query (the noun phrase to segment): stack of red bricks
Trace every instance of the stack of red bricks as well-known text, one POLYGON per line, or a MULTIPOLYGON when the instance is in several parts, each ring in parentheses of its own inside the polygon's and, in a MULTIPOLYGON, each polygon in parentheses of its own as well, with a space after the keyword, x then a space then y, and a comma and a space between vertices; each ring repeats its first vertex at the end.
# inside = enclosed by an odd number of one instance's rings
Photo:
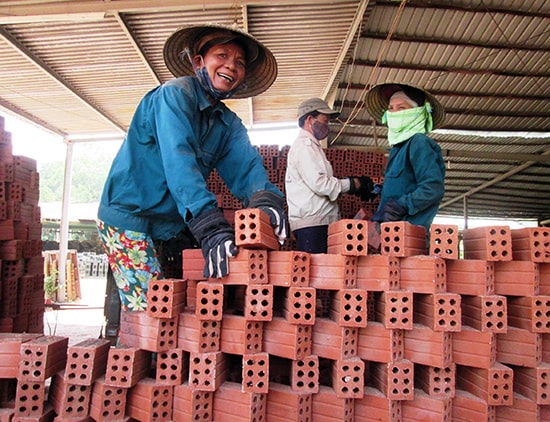
POLYGON ((0 275, 1 279, 0 298, 0 332, 22 332, 43 333, 44 297, 44 265, 42 254, 41 227, 39 201, 39 177, 35 160, 20 156, 13 156, 11 133, 4 130, 4 118, 0 115, 0 275))
MULTIPOLYGON (((334 176, 341 178, 351 176, 368 176, 376 183, 383 183, 383 169, 387 160, 386 155, 382 153, 342 149, 326 149, 325 154, 333 168, 334 176)), ((285 176, 289 146, 279 149, 278 145, 264 145, 257 148, 263 159, 264 166, 267 171, 270 181, 274 184, 285 194, 285 176)), ((217 172, 213 171, 207 181, 208 189, 216 195, 219 205, 230 222, 234 221, 234 213, 242 208, 241 202, 232 195, 217 172)), ((340 196, 337 200, 342 218, 347 219, 353 219, 360 210, 367 216, 372 215, 378 206, 378 199, 364 203, 357 196, 345 194, 340 196)), ((284 244, 282 250, 292 250, 294 245, 292 240, 284 244)))

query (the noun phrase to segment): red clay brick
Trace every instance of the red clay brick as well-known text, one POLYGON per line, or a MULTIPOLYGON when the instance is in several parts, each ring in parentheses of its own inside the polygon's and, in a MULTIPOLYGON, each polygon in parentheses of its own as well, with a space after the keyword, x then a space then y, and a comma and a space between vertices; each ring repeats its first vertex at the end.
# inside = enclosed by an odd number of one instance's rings
POLYGON ((412 400, 414 396, 414 364, 410 361, 404 359, 387 363, 376 363, 372 362, 370 366, 370 371, 369 384, 383 392, 389 399, 396 400, 412 400))
POLYGON ((413 329, 404 331, 405 343, 404 342, 405 358, 415 363, 431 366, 445 367, 452 363, 452 338, 451 333, 447 332, 435 331, 428 327, 415 323, 413 329))
POLYGON ((199 282, 197 285, 197 297, 195 311, 196 317, 202 320, 221 321, 223 316, 224 286, 222 283, 205 282, 199 282))
POLYGON ((453 420, 457 422, 488 421, 496 421, 496 407, 488 404, 486 400, 480 398, 466 391, 457 389, 455 396, 452 401, 453 420))
POLYGON ((105 380, 105 384, 109 386, 128 388, 133 386, 141 379, 147 376, 150 369, 151 359, 151 353, 139 348, 124 346, 117 346, 109 350, 105 380))
POLYGON ((68 338, 57 336, 44 336, 37 337, 21 344, 18 380, 33 381, 44 381, 65 368, 67 357, 68 338))
POLYGON ((218 321, 213 321, 201 320, 193 313, 184 312, 179 315, 177 341, 177 347, 189 352, 211 352, 220 350, 220 339, 222 322, 218 321))
POLYGON ((310 253, 295 251, 268 251, 268 274, 269 284, 285 287, 306 287, 309 285, 310 271, 310 253))
POLYGON ((401 289, 412 291, 415 293, 441 293, 446 291, 446 261, 439 257, 427 256, 411 256, 400 259, 400 263, 401 276, 400 283, 401 289))
POLYGON ((382 322, 387 329, 400 329, 409 330, 413 328, 413 293, 407 291, 399 290, 397 291, 388 291, 376 296, 376 299, 374 303, 375 313, 375 319, 380 322, 382 322))
POLYGON ((120 387, 112 387, 105 385, 103 377, 94 382, 90 404, 90 415, 94 421, 129 421, 129 417, 125 416, 125 410, 127 399, 127 395, 128 389, 120 387))
POLYGON ((549 406, 539 406, 534 401, 514 392, 513 397, 513 406, 496 406, 496 420, 500 422, 534 421, 545 421, 550 420, 548 416, 544 417, 542 409, 549 406))
POLYGON ((361 398, 364 394, 364 382, 365 362, 356 357, 343 360, 338 360, 333 362, 332 375, 332 385, 336 393, 336 396, 340 398, 361 398))
POLYGON ((65 377, 68 383, 79 385, 85 385, 90 386, 100 377, 105 374, 109 349, 110 347, 110 341, 105 339, 87 339, 69 347, 67 355, 67 361, 65 369, 65 377))
POLYGON ((487 369, 476 368, 464 366, 457 366, 457 387, 467 391, 486 401, 489 405, 498 406, 511 406, 513 403, 513 370, 497 361, 494 365, 487 369))
POLYGON ((529 332, 531 331, 509 326, 506 333, 497 334, 497 361, 507 364, 521 366, 534 367, 542 362, 542 334, 529 332))
POLYGON ((300 392, 292 390, 290 386, 285 385, 278 383, 270 383, 269 389, 269 393, 266 397, 267 402, 266 407, 266 420, 270 422, 285 422, 290 420, 298 422, 307 422, 312 420, 312 409, 314 405, 312 402, 316 395, 300 392))
POLYGON ((507 319, 507 297, 498 295, 476 296, 472 296, 462 295, 462 320, 464 325, 467 325, 477 330, 496 333, 501 333, 506 332, 508 326, 507 319))
MULTIPOLYGON (((336 421, 343 422, 355 422, 354 399, 344 398, 338 398, 332 387, 324 386, 320 386, 318 393, 311 396, 312 400, 311 413, 306 421, 325 422, 332 422, 336 421)), ((269 415, 269 410, 270 400, 268 396, 268 417, 269 415)))
POLYGON ((260 353, 248 354, 243 355, 242 364, 242 390, 253 393, 268 393, 269 385, 269 355, 264 352, 258 352, 260 353))
POLYGON ((212 422, 213 404, 213 400, 214 394, 210 392, 200 391, 191 389, 187 383, 183 383, 174 387, 173 398, 173 422, 180 422, 198 421, 203 422, 212 422))
POLYGON ((19 379, 17 385, 15 403, 15 418, 20 417, 36 417, 40 416, 44 413, 47 394, 46 389, 46 381, 36 381, 19 379))
POLYGON ((182 349, 174 348, 167 351, 162 351, 157 354, 157 359, 155 379, 157 383, 164 385, 177 385, 181 384, 188 379, 189 369, 189 353, 182 349))
POLYGON ((386 329, 382 323, 373 321, 369 321, 367 326, 358 330, 358 337, 357 356, 366 361, 372 361, 376 362, 387 363, 398 360, 403 359, 404 355, 404 337, 403 330, 386 329))
POLYGON ((459 230, 457 225, 433 224, 430 227, 429 255, 436 256, 446 259, 459 259, 459 230))
POLYGON ((495 262, 495 293, 500 295, 515 296, 533 296, 539 294, 540 284, 539 264, 528 261, 504 261, 500 262, 495 262))
POLYGON ((351 327, 340 327, 338 323, 334 321, 326 319, 318 319, 316 323, 313 327, 313 354, 317 355, 321 357, 333 360, 347 360, 357 355, 357 351, 358 335, 359 329, 351 327))
POLYGON ((367 255, 368 233, 368 226, 366 221, 354 219, 342 219, 330 224, 328 228, 327 250, 329 254, 336 254, 354 256, 362 256, 367 255))
POLYGON ((444 331, 455 332, 461 330, 461 295, 453 293, 437 293, 433 294, 414 294, 414 321, 421 324, 429 327, 435 331, 444 331))
POLYGON ((264 323, 263 337, 263 349, 271 355, 278 356, 293 360, 302 359, 312 353, 312 335, 313 327, 309 326, 292 324, 281 317, 273 317, 272 320, 264 323))
POLYGON ((165 351, 177 346, 177 339, 178 317, 169 319, 161 318, 155 318, 142 311, 122 311, 120 317, 119 343, 125 345, 153 352, 165 351))
POLYGON ((235 242, 237 246, 243 247, 249 249, 256 249, 279 250, 279 245, 278 238, 275 236, 274 231, 270 223, 270 218, 265 212, 258 208, 248 208, 235 211, 235 242))
POLYGON ((183 266, 182 275, 182 279, 197 281, 204 280, 203 271, 204 271, 205 261, 201 249, 184 249, 182 252, 182 268, 183 266))
POLYGON ((244 315, 247 320, 254 321, 270 321, 273 317, 273 292, 274 286, 270 285, 250 285, 246 287, 244 315))
POLYGON ((357 261, 357 275, 356 288, 372 291, 377 291, 398 290, 400 278, 400 265, 399 258, 385 255, 370 255, 359 257, 357 261))
POLYGON ((438 367, 422 365, 415 365, 415 376, 414 385, 416 390, 421 389, 427 394, 433 397, 442 398, 452 398, 455 396, 456 388, 456 365, 453 363, 445 367, 438 367))
POLYGON ((226 355, 220 352, 216 352, 196 353, 192 352, 190 356, 189 385, 194 389, 202 391, 217 391, 221 384, 225 381, 227 374, 227 369, 228 361, 226 355))
POLYGON ((467 326, 463 326, 460 332, 453 333, 452 338, 452 350, 453 360, 456 364, 486 369, 491 367, 496 362, 497 346, 497 334, 490 332, 483 332, 467 326))
POLYGON ((364 397, 355 400, 355 422, 385 421, 390 422, 402 422, 402 405, 403 401, 399 400, 392 400, 388 398, 381 392, 375 388, 366 386, 368 387, 364 387, 364 397))
POLYGON ((267 395, 258 393, 252 393, 241 390, 241 384, 230 382, 224 382, 214 395, 213 404, 213 421, 230 421, 241 422, 239 421, 259 422, 266 421, 267 395))
MULTIPOLYGON (((543 362, 535 367, 531 368, 518 367, 514 369, 514 391, 522 395, 540 405, 550 405, 550 394, 548 380, 550 376, 550 364, 546 362, 543 362)), ((514 408, 516 404, 514 401, 514 408)))
POLYGON ((19 371, 19 365, 21 358, 21 344, 41 336, 39 334, 17 333, 0 333, 0 379, 5 378, 17 378, 19 371))
POLYGON ((229 274, 220 280, 220 282, 226 285, 239 285, 262 284, 268 283, 269 276, 268 269, 268 251, 259 249, 251 250, 241 248, 236 256, 229 259, 229 274))
POLYGON ((127 398, 126 415, 141 422, 167 422, 172 420, 173 390, 173 386, 168 385, 164 385, 150 378, 144 378, 129 390, 127 394, 127 398))
POLYGON ((367 292, 362 289, 342 289, 335 293, 330 314, 331 319, 338 321, 339 325, 343 327, 365 327, 367 324, 367 292))
POLYGON ((463 246, 465 259, 477 259, 491 261, 508 261, 512 260, 512 238, 509 226, 488 226, 463 230, 463 246))
POLYGON ((309 286, 317 289, 334 290, 338 290, 342 288, 352 288, 356 286, 357 264, 357 258, 352 256, 347 256, 335 254, 311 254, 310 259, 310 281, 309 286))
POLYGON ((532 227, 530 228, 523 228, 511 230, 513 260, 522 260, 543 263, 550 263, 550 228, 546 227, 532 227))
POLYGON ((221 328, 221 351, 225 353, 242 355, 247 354, 262 352, 263 328, 264 322, 260 321, 247 321, 243 316, 235 315, 225 315, 222 321, 221 328))
POLYGON ((426 238, 426 229, 422 226, 417 226, 405 221, 393 222, 381 223, 381 254, 385 255, 401 257, 407 257, 419 255, 425 255, 427 251, 426 238))
POLYGON ((452 400, 447 398, 442 398, 431 396, 420 390, 416 390, 414 397, 410 400, 404 401, 402 406, 403 418, 404 421, 422 420, 427 421, 431 420, 445 422, 449 422, 453 421, 452 409, 452 400))
POLYGON ((148 316, 158 318, 173 318, 183 311, 186 301, 186 292, 187 284, 186 280, 169 278, 171 279, 152 280, 149 284, 148 296, 147 297, 148 306, 146 311, 148 316))
POLYGON ((546 263, 542 264, 539 264, 540 287, 540 292, 538 292, 542 295, 550 295, 550 264, 546 263))
POLYGON ((303 393, 316 394, 319 390, 319 376, 320 370, 319 363, 319 359, 317 355, 310 355, 301 359, 293 360, 291 362, 291 366, 290 381, 292 390, 303 393))
POLYGON ((537 333, 550 333, 550 296, 538 295, 536 296, 526 296, 510 297, 508 300, 508 325, 528 330, 537 333))
POLYGON ((89 414, 89 410, 91 394, 92 389, 91 385, 80 385, 70 384, 65 377, 64 371, 61 371, 52 377, 52 381, 49 389, 48 400, 53 406, 58 417, 65 420, 75 418, 84 418, 89 414))
POLYGON ((494 261, 469 259, 467 260, 446 260, 446 283, 448 292, 456 293, 466 295, 478 296, 494 294, 495 282, 494 261))
POLYGON ((302 325, 313 325, 315 322, 316 296, 316 289, 309 287, 290 287, 285 289, 284 301, 282 309, 284 317, 291 323, 302 325))

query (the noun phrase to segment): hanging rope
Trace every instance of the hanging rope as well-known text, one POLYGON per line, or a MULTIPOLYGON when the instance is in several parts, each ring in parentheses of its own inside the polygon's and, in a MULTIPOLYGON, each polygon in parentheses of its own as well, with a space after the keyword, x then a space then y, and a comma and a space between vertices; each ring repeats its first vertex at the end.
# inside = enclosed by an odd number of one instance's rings
MULTIPOLYGON (((362 91, 357 101, 348 116, 345 122, 341 122, 342 126, 336 136, 330 143, 331 146, 340 136, 344 130, 358 115, 363 105, 363 101, 366 94, 373 84, 376 79, 380 65, 384 57, 392 36, 398 25, 405 7, 407 0, 402 0, 394 17, 391 26, 378 54, 376 62, 369 76, 369 78, 362 91)), ((355 48, 350 73, 351 75, 353 71, 353 63, 355 63, 355 58, 356 50, 355 48)), ((348 90, 347 87, 342 102, 343 105, 347 94, 348 90)), ((358 38, 360 32, 358 30, 358 38)), ((358 42, 357 41, 356 47, 357 49, 358 42)))

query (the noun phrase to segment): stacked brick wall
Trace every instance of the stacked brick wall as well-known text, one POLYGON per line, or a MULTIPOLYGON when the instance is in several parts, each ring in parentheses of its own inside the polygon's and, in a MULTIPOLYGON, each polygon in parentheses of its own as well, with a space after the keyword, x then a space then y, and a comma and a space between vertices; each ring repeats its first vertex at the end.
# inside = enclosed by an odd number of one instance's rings
POLYGON ((43 333, 44 297, 44 261, 42 257, 41 224, 39 202, 39 177, 35 160, 20 156, 13 156, 11 133, 4 130, 4 118, 0 116, 0 281, 0 332, 10 333, 15 332, 43 333))
MULTIPOLYGON (((108 347, 99 339, 67 348, 66 339, 34 334, 4 334, 0 339, 0 386, 3 415, 12 420, 181 421, 327 422, 332 421, 550 421, 550 399, 547 380, 550 374, 550 228, 511 229, 504 225, 462 231, 451 225, 431 225, 429 254, 419 252, 424 230, 404 222, 383 223, 382 254, 372 255, 363 246, 368 233, 368 221, 347 218, 330 226, 328 254, 311 254, 278 248, 271 240, 268 220, 260 209, 234 210, 236 237, 241 243, 239 254, 229 262, 230 275, 222 279, 203 279, 202 272, 204 261, 200 250, 184 250, 182 277, 156 281, 150 285, 150 305, 147 311, 122 314, 119 346, 108 347), (19 362, 17 371, 1 362, 19 362), (48 379, 52 386, 48 395, 43 387, 48 379)), ((271 160, 278 156, 269 148, 271 160)))

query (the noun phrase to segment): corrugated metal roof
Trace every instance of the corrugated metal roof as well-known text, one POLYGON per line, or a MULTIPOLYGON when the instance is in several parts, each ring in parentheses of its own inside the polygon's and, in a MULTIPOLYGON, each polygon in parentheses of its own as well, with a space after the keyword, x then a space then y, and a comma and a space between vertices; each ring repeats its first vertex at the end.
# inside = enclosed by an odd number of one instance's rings
POLYGON ((162 58, 162 47, 167 36, 183 24, 214 22, 242 25, 272 50, 279 64, 278 79, 266 93, 252 99, 227 101, 248 126, 269 123, 294 122, 298 104, 307 97, 323 96, 341 111, 342 124, 331 126, 330 147, 373 149, 386 149, 386 129, 375 124, 364 108, 363 98, 370 85, 391 80, 402 81, 429 89, 443 104, 448 115, 443 129, 474 131, 463 135, 434 132, 433 136, 441 145, 448 160, 446 190, 440 214, 462 215, 466 202, 469 216, 485 216, 550 219, 550 114, 550 31, 550 2, 543 0, 443 0, 315 1, 263 0, 249 1, 219 0, 215 2, 164 0, 61 0, 0 1, 0 106, 63 136, 123 133, 127 128, 137 104, 146 91, 171 78, 162 58), (504 131, 527 131, 534 135, 528 139, 514 134, 502 138, 504 131), (492 136, 480 137, 477 131, 492 131, 492 136))

